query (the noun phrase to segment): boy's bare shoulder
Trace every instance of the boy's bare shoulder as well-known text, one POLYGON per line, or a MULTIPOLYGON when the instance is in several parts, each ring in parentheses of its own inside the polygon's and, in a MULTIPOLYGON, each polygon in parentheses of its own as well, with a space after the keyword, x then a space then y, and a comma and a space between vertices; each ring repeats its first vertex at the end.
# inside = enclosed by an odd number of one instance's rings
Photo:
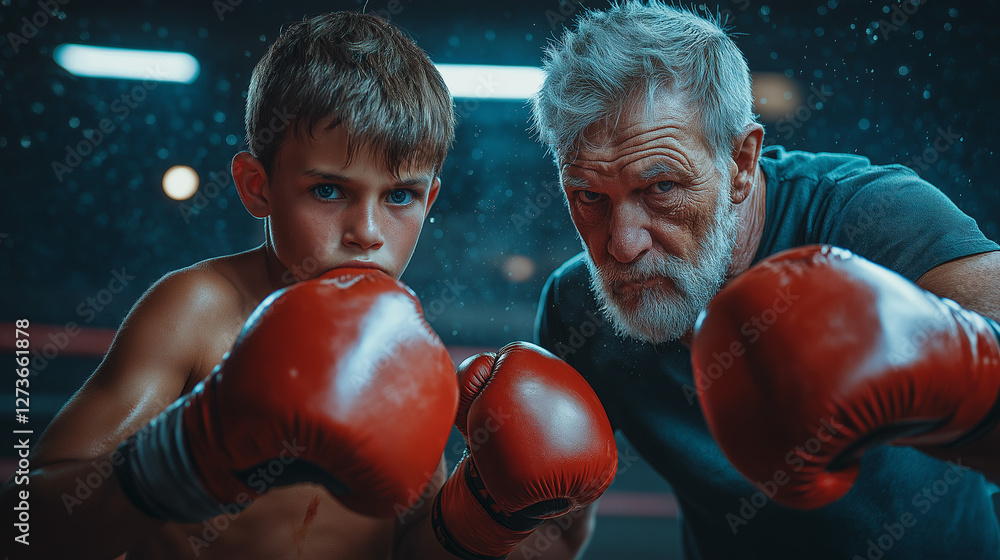
POLYGON ((268 292, 266 269, 261 265, 255 266, 256 258, 252 252, 210 259, 166 274, 143 295, 123 324, 114 346, 128 356, 136 352, 160 356, 156 361, 180 360, 175 369, 195 372, 194 382, 198 380, 217 363, 235 340, 245 321, 268 292))
POLYGON ((209 259, 167 274, 154 285, 150 292, 157 292, 158 298, 174 302, 178 311, 206 318, 226 318, 236 315, 244 319, 269 292, 266 282, 266 271, 260 263, 260 255, 253 251, 209 259))
POLYGON ((186 379, 187 389, 208 374, 231 347, 247 318, 267 293, 267 271, 262 265, 256 266, 253 252, 210 259, 169 273, 155 283, 139 300, 122 325, 104 367, 110 374, 101 378, 111 380, 140 371, 155 377, 173 373, 186 379))
MULTIPOLYGON (((211 372, 230 348, 255 305, 252 294, 253 258, 241 254, 209 260, 166 274, 146 292, 124 320, 105 358, 82 388, 60 412, 36 448, 39 463, 93 457, 106 452, 159 413, 211 372)), ((260 273, 266 278, 266 269, 260 273)))

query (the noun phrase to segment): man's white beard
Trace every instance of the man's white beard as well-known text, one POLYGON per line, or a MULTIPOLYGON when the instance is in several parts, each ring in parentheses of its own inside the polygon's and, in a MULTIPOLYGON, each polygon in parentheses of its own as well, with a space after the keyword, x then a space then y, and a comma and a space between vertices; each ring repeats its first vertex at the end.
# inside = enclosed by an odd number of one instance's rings
POLYGON ((610 320, 618 335, 631 337, 656 344, 678 339, 692 329, 699 314, 720 289, 732 260, 739 220, 734 207, 725 191, 721 191, 716 205, 712 226, 700 242, 695 264, 671 255, 647 255, 637 263, 623 264, 611 258, 603 267, 596 267, 589 252, 585 250, 585 259, 590 272, 591 284, 603 312, 610 320), (615 287, 627 282, 641 282, 659 277, 667 277, 673 285, 665 283, 634 291, 621 291, 615 287))

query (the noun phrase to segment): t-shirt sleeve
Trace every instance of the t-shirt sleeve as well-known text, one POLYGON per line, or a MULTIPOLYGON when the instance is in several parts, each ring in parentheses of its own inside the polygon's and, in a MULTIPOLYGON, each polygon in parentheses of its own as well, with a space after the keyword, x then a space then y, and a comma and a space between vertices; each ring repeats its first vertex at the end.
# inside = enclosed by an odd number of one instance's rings
POLYGON ((841 177, 831 177, 835 202, 830 205, 823 228, 829 243, 842 247, 893 270, 914 281, 930 269, 956 258, 1000 249, 998 245, 983 234, 973 218, 961 211, 944 193, 909 169, 898 165, 870 166, 841 177))

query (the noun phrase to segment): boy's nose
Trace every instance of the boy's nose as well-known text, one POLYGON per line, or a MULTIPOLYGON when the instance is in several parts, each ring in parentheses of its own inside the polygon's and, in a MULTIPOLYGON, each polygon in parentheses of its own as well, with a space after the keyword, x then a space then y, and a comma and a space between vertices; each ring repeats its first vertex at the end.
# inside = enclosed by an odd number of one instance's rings
POLYGON ((383 245, 384 239, 379 221, 379 210, 377 205, 372 203, 357 204, 348 214, 343 237, 343 241, 346 246, 366 250, 377 249, 383 245))

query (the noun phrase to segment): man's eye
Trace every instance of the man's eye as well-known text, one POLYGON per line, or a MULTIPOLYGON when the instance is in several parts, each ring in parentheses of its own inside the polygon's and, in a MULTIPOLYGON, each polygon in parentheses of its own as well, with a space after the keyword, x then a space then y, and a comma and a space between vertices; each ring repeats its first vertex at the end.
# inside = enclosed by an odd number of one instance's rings
POLYGON ((326 200, 333 200, 343 198, 343 196, 340 190, 337 186, 329 184, 322 184, 324 185, 319 185, 313 188, 314 193, 318 198, 326 200))
POLYGON ((388 194, 387 199, 391 204, 402 205, 408 204, 413 201, 414 195, 409 189, 394 189, 388 194))
POLYGON ((586 203, 591 203, 596 202, 602 198, 603 194, 595 192, 586 190, 580 190, 578 195, 581 200, 586 203))
POLYGON ((653 191, 656 193, 665 193, 670 191, 674 189, 675 183, 672 181, 660 181, 652 185, 653 191))

